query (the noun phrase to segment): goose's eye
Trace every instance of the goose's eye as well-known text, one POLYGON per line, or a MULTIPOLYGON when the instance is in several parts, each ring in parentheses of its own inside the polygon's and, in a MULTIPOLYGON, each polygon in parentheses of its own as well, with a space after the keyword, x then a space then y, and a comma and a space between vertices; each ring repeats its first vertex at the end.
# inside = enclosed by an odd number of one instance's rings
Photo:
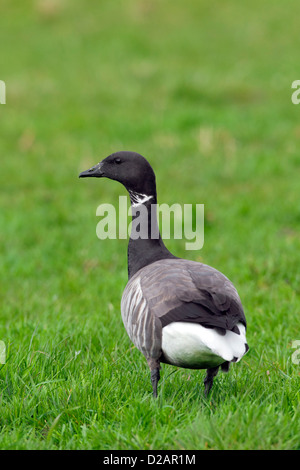
POLYGON ((116 158, 115 161, 115 163, 120 164, 121 163, 121 159, 120 158, 116 158))

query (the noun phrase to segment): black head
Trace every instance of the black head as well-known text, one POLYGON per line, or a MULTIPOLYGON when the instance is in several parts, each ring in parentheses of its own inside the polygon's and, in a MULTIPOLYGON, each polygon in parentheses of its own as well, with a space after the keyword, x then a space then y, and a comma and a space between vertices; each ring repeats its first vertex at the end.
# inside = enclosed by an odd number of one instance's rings
POLYGON ((155 175, 153 169, 145 158, 138 153, 126 151, 121 151, 112 154, 93 167, 86 171, 80 173, 79 177, 105 177, 120 182, 125 186, 127 190, 149 195, 155 193, 155 175))

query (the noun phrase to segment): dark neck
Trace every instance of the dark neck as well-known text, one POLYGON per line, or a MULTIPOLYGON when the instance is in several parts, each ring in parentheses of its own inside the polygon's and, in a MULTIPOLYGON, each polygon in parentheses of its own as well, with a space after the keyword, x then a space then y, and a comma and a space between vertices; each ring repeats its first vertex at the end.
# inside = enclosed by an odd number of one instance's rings
POLYGON ((153 193, 151 197, 131 192, 129 192, 131 201, 132 217, 132 226, 131 233, 128 245, 128 275, 129 279, 140 269, 152 263, 161 259, 172 258, 177 258, 170 253, 164 244, 159 231, 156 206, 157 203, 156 192, 153 193))

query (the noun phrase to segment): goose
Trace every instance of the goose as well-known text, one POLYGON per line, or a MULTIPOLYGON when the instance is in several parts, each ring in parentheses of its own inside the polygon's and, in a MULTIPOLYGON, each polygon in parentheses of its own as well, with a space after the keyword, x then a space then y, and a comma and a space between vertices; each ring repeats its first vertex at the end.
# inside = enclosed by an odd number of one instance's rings
POLYGON ((124 325, 130 339, 138 350, 144 355, 150 369, 153 396, 157 397, 158 384, 160 377, 161 363, 189 369, 207 369, 204 381, 204 395, 208 395, 212 387, 214 379, 220 369, 227 373, 230 363, 239 361, 249 349, 246 339, 246 320, 242 304, 236 288, 226 276, 214 268, 202 263, 177 257, 168 250, 161 237, 156 216, 151 215, 156 208, 157 198, 155 173, 146 158, 136 152, 120 151, 112 154, 91 168, 80 173, 79 177, 105 177, 120 183, 127 189, 131 203, 133 222, 143 210, 146 215, 141 221, 143 236, 130 235, 128 245, 128 282, 123 292, 121 302, 121 314, 124 325))

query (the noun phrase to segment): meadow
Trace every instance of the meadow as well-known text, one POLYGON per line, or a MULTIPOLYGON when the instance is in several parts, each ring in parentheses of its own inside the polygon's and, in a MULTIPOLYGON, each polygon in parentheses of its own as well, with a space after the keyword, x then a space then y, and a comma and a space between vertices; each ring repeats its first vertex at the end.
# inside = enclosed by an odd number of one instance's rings
POLYGON ((245 449, 300 450, 300 365, 295 343, 300 341, 300 201, 300 106, 291 102, 291 83, 299 78, 299 2, 244 2, 157 0, 75 1, 67 0, 2 0, 0 22, 0 79, 6 83, 6 104, 0 104, 0 251, 0 340, 6 345, 6 359, 0 366, 0 449, 179 449, 245 449), (185 240, 166 240, 167 247, 178 256, 210 264, 226 274, 239 290, 248 322, 249 353, 226 374, 218 374, 210 397, 204 398, 204 371, 184 370, 163 364, 158 399, 153 401, 148 367, 142 355, 133 347, 121 322, 120 299, 127 280, 127 240, 99 240, 96 235, 96 208, 103 203, 115 204, 126 191, 120 184, 107 180, 79 180, 77 175, 116 150, 134 150, 148 158, 156 173, 159 203, 205 204, 205 241, 201 251, 185 251, 185 240))

